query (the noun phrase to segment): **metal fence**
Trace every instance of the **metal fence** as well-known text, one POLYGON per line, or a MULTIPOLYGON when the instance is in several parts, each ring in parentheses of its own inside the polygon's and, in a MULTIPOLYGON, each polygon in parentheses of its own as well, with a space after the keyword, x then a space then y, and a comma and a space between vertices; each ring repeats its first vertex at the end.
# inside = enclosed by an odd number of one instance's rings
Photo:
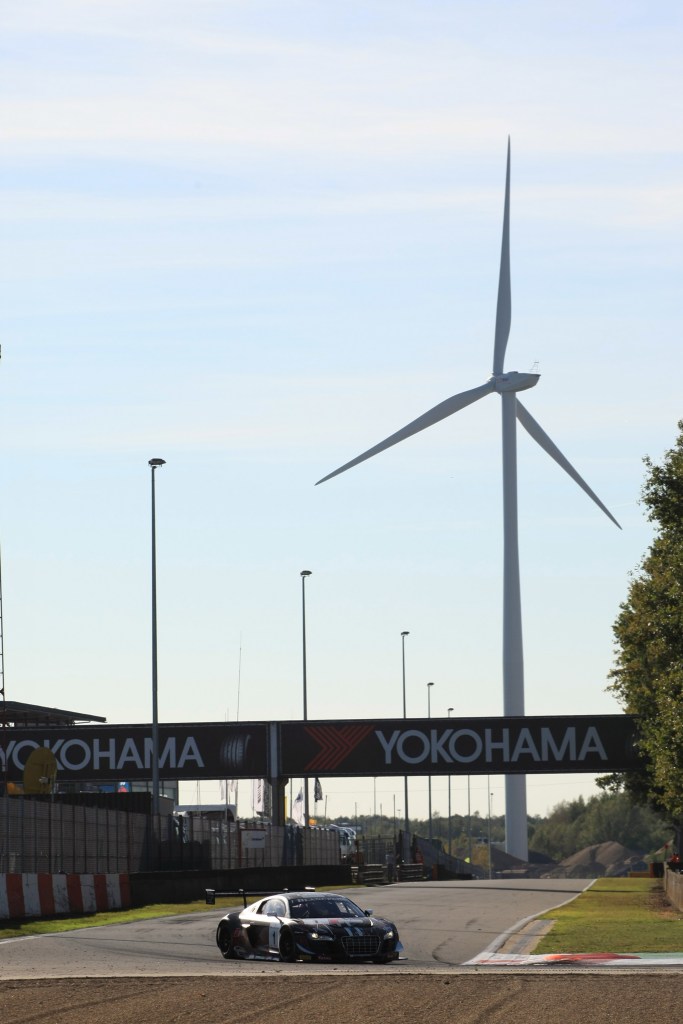
MULTIPOLYGON (((213 820, 193 815, 149 814, 16 796, 0 798, 0 873, 135 873, 155 871, 204 870, 341 864, 339 831, 325 829, 213 820)), ((357 864, 385 864, 389 880, 396 877, 399 864, 422 862, 428 877, 441 868, 450 874, 479 870, 447 854, 426 840, 400 832, 395 836, 359 837, 352 861, 357 864)))
POLYGON ((332 865, 340 863, 339 836, 333 831, 256 823, 212 821, 203 818, 140 814, 79 805, 56 804, 15 796, 0 798, 0 873, 134 873, 165 870, 225 869, 309 865, 332 865))
POLYGON ((449 855, 437 844, 416 835, 400 831, 397 836, 383 836, 363 837, 359 842, 359 851, 364 864, 383 865, 386 869, 387 877, 389 881, 399 878, 399 865, 422 864, 427 878, 443 872, 448 877, 480 874, 479 870, 463 860, 449 855))

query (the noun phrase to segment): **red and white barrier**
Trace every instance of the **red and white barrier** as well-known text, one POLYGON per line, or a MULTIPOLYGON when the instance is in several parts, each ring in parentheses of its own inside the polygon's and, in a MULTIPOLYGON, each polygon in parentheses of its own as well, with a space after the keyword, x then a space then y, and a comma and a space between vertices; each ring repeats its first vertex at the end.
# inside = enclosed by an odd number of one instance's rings
POLYGON ((76 914, 126 908, 130 907, 130 889, 129 876, 125 874, 0 874, 0 919, 14 919, 28 917, 44 917, 61 914, 76 914))

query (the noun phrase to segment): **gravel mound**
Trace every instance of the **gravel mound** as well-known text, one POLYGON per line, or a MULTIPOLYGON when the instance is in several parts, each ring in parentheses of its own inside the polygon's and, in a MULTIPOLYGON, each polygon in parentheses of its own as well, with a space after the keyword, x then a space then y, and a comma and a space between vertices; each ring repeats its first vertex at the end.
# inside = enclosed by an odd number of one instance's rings
POLYGON ((632 871, 642 871, 648 869, 640 853, 630 850, 618 842, 610 841, 584 848, 561 862, 552 870, 544 873, 544 877, 589 878, 626 876, 632 871))

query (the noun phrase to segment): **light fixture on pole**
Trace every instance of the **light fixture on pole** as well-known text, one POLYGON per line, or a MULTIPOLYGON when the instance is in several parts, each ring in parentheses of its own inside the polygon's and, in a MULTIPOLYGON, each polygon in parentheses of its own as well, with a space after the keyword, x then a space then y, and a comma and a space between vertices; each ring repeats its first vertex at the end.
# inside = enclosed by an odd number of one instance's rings
MULTIPOLYGON (((313 574, 310 570, 302 570, 300 573, 302 585, 302 655, 303 659, 302 663, 303 667, 303 718, 306 722, 308 718, 307 699, 307 671, 306 648, 306 621, 305 598, 305 584, 306 578, 313 574)), ((308 778, 304 779, 304 803, 305 825, 307 828, 310 824, 309 807, 309 793, 308 778)))
MULTIPOLYGON (((449 773, 448 780, 448 851, 450 857, 451 855, 452 830, 451 819, 451 777, 449 773)), ((447 710, 447 715, 449 720, 454 709, 450 706, 447 710)))
POLYGON ((165 464, 165 460, 158 458, 152 458, 148 463, 151 468, 151 514, 152 536, 151 544, 152 548, 152 810, 153 814, 159 814, 159 742, 158 719, 158 679, 157 656, 157 612, 156 589, 156 524, 155 501, 155 470, 165 464))
MULTIPOLYGON (((405 653, 405 638, 409 635, 409 631, 401 631, 402 655, 402 685, 403 707, 403 717, 405 720, 407 716, 406 693, 405 653)), ((405 823, 405 836, 409 835, 410 831, 408 793, 408 776, 404 775, 404 801, 405 823)))
MULTIPOLYGON (((432 843, 433 837, 432 804, 432 778, 429 774, 428 781, 428 833, 430 844, 432 843)), ((432 682, 427 682, 427 689, 428 713, 428 718, 431 718, 431 702, 430 698, 431 694, 431 688, 435 684, 432 682)))

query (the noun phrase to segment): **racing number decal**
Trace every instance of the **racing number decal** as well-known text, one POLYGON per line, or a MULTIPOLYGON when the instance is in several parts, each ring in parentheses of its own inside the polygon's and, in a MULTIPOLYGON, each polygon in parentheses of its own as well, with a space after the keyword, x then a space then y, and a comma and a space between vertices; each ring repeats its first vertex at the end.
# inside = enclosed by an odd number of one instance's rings
POLYGON ((268 935, 268 944, 270 949, 276 951, 279 949, 279 939, 280 923, 269 924, 268 935))

